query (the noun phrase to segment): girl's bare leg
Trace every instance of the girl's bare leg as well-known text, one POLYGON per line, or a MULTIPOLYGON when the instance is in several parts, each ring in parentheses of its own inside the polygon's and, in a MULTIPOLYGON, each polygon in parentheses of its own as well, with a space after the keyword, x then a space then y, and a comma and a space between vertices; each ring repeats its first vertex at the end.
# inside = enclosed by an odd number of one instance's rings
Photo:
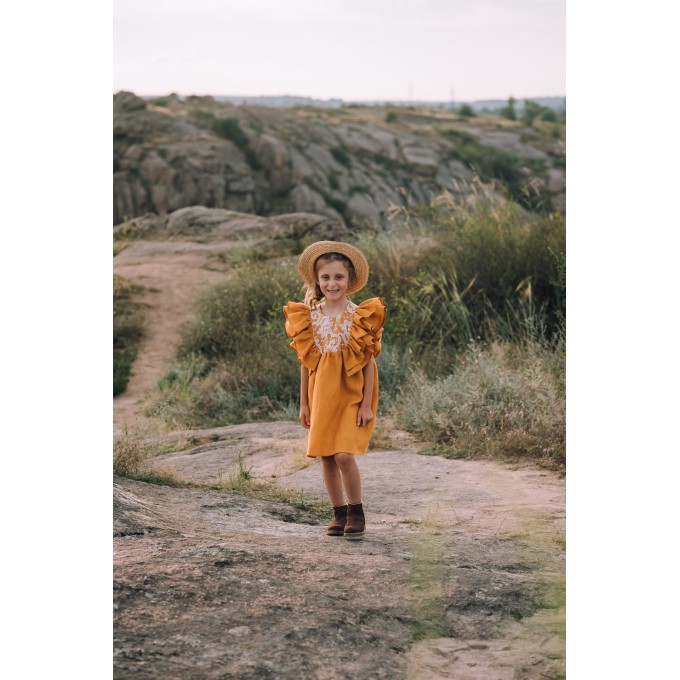
POLYGON ((354 455, 346 452, 336 453, 333 457, 342 476, 342 481, 349 504, 362 504, 361 483, 360 472, 354 455))
POLYGON ((340 470, 335 460, 335 456, 325 456, 321 458, 323 477, 328 495, 331 502, 334 507, 345 505, 343 490, 343 484, 340 470))

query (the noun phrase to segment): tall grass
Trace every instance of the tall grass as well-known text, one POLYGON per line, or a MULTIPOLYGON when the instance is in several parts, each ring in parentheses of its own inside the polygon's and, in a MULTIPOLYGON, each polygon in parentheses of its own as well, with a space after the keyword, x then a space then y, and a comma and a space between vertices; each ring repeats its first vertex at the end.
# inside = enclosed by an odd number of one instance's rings
POLYGON ((543 345, 514 345, 503 341, 484 348, 476 344, 459 356, 454 370, 445 377, 432 379, 415 369, 404 384, 393 409, 394 420, 404 428, 419 435, 431 443, 430 451, 454 458, 501 458, 509 462, 530 460, 550 469, 563 470, 565 466, 565 365, 563 347, 550 347, 543 345))
POLYGON ((143 304, 134 299, 145 290, 144 288, 118 275, 114 275, 113 280, 113 397, 124 391, 130 379, 132 363, 136 357, 139 344, 143 336, 144 323, 143 304))
MULTIPOLYGON (((565 323, 565 227, 563 215, 530 213, 510 201, 493 200, 480 190, 476 202, 460 204, 447 195, 416 211, 396 210, 390 230, 366 232, 351 240, 366 253, 371 269, 368 286, 353 298, 356 303, 379 294, 387 306, 383 353, 378 357, 382 414, 391 413, 397 426, 414 431, 451 455, 497 455, 531 459, 558 469, 563 462, 564 405, 559 386, 565 323)), ((173 427, 205 427, 258 420, 289 419, 296 413, 299 396, 299 365, 284 330, 283 304, 303 297, 296 267, 297 254, 264 261, 244 262, 200 301, 195 321, 184 329, 176 364, 161 380, 155 405, 173 427)))
POLYGON ((483 195, 471 205, 455 201, 450 195, 445 195, 418 210, 401 209, 395 215, 391 231, 361 236, 356 244, 365 252, 371 265, 371 275, 366 295, 379 295, 387 301, 389 312, 386 330, 391 343, 410 348, 433 366, 449 369, 451 359, 472 341, 505 339, 514 342, 554 339, 562 332, 566 310, 565 261, 566 235, 564 216, 558 214, 540 215, 529 213, 510 201, 494 201, 483 195))
POLYGON ((447 128, 439 131, 454 141, 456 145, 450 157, 461 161, 485 182, 496 182, 500 184, 511 199, 523 207, 537 212, 549 212, 551 208, 551 198, 544 180, 547 174, 546 164, 544 160, 519 156, 515 153, 482 144, 466 131, 451 128, 447 128))

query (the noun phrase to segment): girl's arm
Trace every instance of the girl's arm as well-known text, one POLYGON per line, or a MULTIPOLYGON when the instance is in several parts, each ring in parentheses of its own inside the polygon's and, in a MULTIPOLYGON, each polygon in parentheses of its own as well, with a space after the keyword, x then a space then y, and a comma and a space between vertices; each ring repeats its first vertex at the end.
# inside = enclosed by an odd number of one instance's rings
POLYGON ((306 429, 310 429, 310 414, 308 402, 308 394, 309 372, 307 368, 303 365, 301 365, 300 396, 300 406, 299 419, 301 423, 306 429))
POLYGON ((373 419, 372 406, 372 400, 375 375, 375 360, 372 356, 370 360, 363 370, 364 380, 363 398, 357 414, 357 426, 365 426, 373 419))

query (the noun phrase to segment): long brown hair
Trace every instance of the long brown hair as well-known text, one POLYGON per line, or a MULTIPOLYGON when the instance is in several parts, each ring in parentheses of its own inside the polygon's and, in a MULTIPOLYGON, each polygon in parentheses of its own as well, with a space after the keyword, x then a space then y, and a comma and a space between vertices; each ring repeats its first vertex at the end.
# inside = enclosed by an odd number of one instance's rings
POLYGON ((314 284, 306 286, 306 290, 304 303, 313 309, 317 306, 324 297, 318 282, 318 267, 322 264, 334 261, 339 261, 344 265, 348 272, 348 289, 352 286, 356 277, 354 267, 351 260, 346 256, 340 253, 334 252, 330 252, 322 255, 317 258, 314 263, 314 284))

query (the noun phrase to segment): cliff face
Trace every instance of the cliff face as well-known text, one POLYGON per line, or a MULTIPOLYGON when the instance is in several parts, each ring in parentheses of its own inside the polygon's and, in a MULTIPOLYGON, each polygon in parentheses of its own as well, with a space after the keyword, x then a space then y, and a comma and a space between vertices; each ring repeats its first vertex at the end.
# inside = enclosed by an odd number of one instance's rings
POLYGON ((114 225, 149 212, 163 215, 186 206, 194 205, 267 215, 301 212, 323 214, 348 224, 379 219, 391 205, 418 205, 445 190, 464 195, 475 173, 485 181, 502 181, 512 194, 530 208, 563 209, 565 193, 564 125, 539 121, 532 128, 491 115, 466 119, 450 111, 430 109, 387 109, 383 107, 351 107, 329 110, 310 108, 279 109, 218 103, 210 97, 187 97, 183 102, 173 95, 148 102, 126 91, 114 95, 113 155, 114 225))

